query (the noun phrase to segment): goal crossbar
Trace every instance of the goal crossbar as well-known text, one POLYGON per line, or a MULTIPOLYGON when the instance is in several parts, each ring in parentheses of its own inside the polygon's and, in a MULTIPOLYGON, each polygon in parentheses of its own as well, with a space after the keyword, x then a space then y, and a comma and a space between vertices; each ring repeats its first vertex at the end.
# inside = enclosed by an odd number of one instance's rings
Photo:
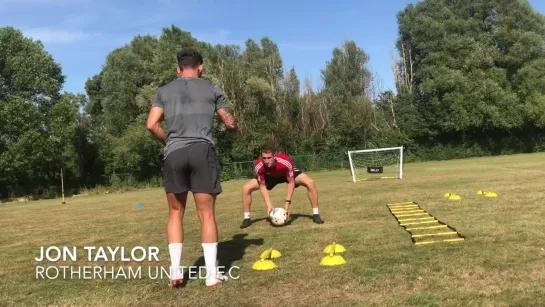
POLYGON ((403 149, 403 147, 391 147, 387 148, 380 148, 374 149, 356 150, 348 151, 348 153, 357 153, 370 152, 374 152, 387 151, 398 150, 402 151, 403 149))

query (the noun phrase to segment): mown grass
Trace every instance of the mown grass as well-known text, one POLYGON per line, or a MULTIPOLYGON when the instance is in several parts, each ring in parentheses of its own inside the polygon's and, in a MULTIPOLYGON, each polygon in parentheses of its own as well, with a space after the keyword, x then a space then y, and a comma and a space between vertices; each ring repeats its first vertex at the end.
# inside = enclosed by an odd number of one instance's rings
MULTIPOLYGON (((217 212, 220 241, 219 255, 222 263, 240 267, 238 280, 233 280, 214 290, 207 289, 202 280, 191 280, 182 289, 172 290, 167 287, 167 280, 143 279, 35 280, 36 265, 91 265, 125 267, 169 266, 166 238, 167 204, 162 188, 125 193, 71 197, 63 204, 58 200, 0 204, 0 305, 43 306, 344 306, 536 306, 545 303, 545 228, 542 223, 544 216, 545 154, 531 154, 451 161, 406 164, 403 180, 388 180, 351 183, 349 170, 311 173, 319 189, 321 212, 326 224, 316 225, 307 217, 311 212, 305 191, 299 188, 294 195, 292 214, 300 215, 290 226, 276 228, 261 220, 245 230, 238 229, 242 219, 241 198, 242 181, 224 182, 224 193, 218 197, 217 212), (400 227, 385 205, 412 200, 438 219, 454 227, 467 238, 465 242, 419 246, 413 244, 408 233, 400 227), (82 246, 123 246, 128 249, 137 246, 158 246, 160 262, 87 262, 82 246), (40 246, 79 246, 78 262, 40 263, 35 262, 40 246), (335 240, 346 247, 346 265, 337 267, 319 266, 323 248, 335 240), (275 261, 278 267, 270 271, 253 271, 252 265, 269 246, 278 249, 284 255, 275 261), (497 192, 498 198, 486 198, 476 193, 481 189, 497 192), (463 198, 459 201, 450 201, 442 195, 452 191, 463 198), (141 210, 135 206, 140 203, 145 206, 141 210)), ((186 212, 183 266, 203 264, 199 226, 194 204, 191 199, 186 212)), ((265 216, 265 205, 257 192, 254 197, 253 217, 259 219, 265 216)), ((281 205, 285 195, 285 185, 271 192, 274 203, 281 205)))

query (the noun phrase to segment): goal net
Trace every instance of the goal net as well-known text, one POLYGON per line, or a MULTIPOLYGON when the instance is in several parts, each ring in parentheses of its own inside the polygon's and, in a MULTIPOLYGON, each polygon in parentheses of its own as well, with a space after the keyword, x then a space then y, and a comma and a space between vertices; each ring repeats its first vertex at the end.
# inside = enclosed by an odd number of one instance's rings
POLYGON ((353 182, 369 180, 394 178, 392 179, 402 179, 403 173, 403 147, 392 147, 390 148, 384 148, 348 151, 351 173, 353 182))

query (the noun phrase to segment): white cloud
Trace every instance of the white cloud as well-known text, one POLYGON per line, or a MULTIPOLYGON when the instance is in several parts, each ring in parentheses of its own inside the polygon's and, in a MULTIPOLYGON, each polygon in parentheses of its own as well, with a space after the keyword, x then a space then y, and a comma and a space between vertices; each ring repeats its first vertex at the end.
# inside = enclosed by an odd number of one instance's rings
POLYGON ((199 40, 207 42, 211 44, 234 45, 243 45, 244 41, 239 40, 231 38, 231 33, 229 30, 221 29, 214 32, 204 33, 190 33, 199 40))
POLYGON ((29 28, 31 29, 22 30, 24 35, 43 42, 44 43, 70 43, 87 39, 94 35, 81 31, 64 29, 42 28, 29 28))
MULTIPOLYGON (((245 45, 245 40, 233 39, 231 31, 224 29, 220 29, 214 32, 199 32, 191 33, 194 37, 202 41, 208 42, 212 44, 227 44, 240 45, 243 49, 245 45)), ((309 51, 331 51, 335 46, 332 44, 327 44, 308 42, 309 43, 301 42, 279 42, 277 44, 281 52, 286 49, 290 50, 309 51)), ((260 39, 256 39, 258 44, 260 39)))

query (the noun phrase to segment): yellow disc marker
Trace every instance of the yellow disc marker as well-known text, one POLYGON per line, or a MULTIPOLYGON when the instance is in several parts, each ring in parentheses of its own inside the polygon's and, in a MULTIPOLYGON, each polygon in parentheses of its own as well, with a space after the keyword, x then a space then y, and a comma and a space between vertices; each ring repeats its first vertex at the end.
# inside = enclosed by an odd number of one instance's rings
POLYGON ((493 192, 489 191, 480 190, 476 193, 479 195, 484 195, 486 197, 497 197, 497 194, 493 192))
POLYGON ((327 246, 324 250, 325 253, 328 253, 328 255, 322 258, 320 264, 323 266, 334 266, 346 264, 346 263, 345 259, 341 256, 340 255, 336 255, 336 253, 341 253, 346 251, 346 250, 343 246, 338 244, 335 242, 331 243, 333 244, 327 246))
POLYGON ((269 258, 277 258, 281 256, 280 252, 271 248, 270 248, 260 254, 260 260, 256 261, 253 265, 252 268, 255 270, 269 270, 273 269, 277 267, 276 264, 269 258))

